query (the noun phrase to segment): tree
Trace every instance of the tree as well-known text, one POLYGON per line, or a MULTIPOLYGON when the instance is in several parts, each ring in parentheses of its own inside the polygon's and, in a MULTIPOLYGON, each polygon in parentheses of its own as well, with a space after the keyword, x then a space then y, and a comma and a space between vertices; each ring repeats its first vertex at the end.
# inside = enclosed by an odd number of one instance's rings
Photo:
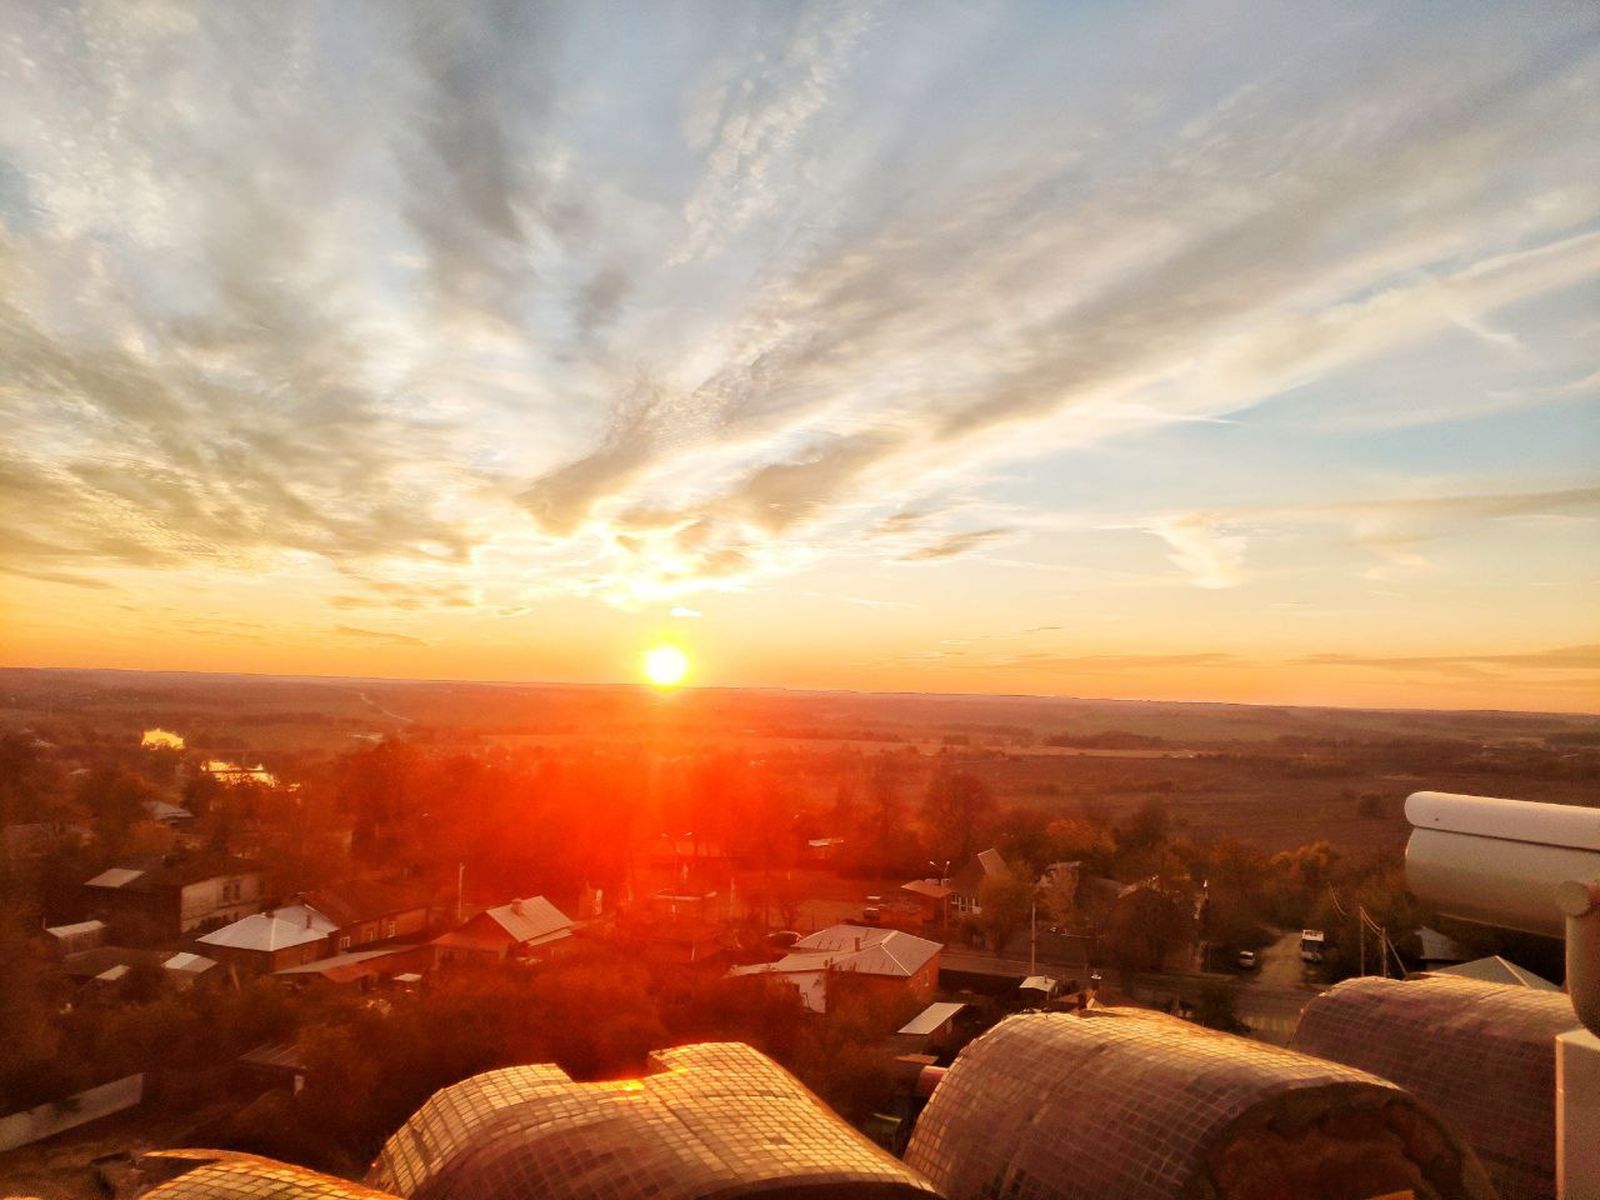
POLYGON ((1104 824, 1086 817, 1067 816, 1051 821, 1045 830, 1051 862, 1081 862, 1093 872, 1107 872, 1117 850, 1110 833, 1104 824))
POLYGON ((1208 983, 1201 991, 1194 1013, 1196 1022, 1205 1027, 1233 1033, 1242 1032, 1245 1028, 1238 1015, 1236 990, 1232 985, 1224 983, 1208 983))
POLYGON ((874 761, 868 783, 868 796, 873 817, 877 857, 877 878, 881 881, 887 877, 890 841, 899 825, 903 768, 900 761, 887 753, 881 753, 874 761))
POLYGON ((925 823, 936 846, 953 862, 965 862, 977 851, 980 831, 996 807, 992 792, 982 780, 965 771, 941 769, 933 778, 924 801, 923 811, 925 823))
POLYGON ((1031 871, 1015 865, 1000 875, 984 879, 979 890, 980 919, 994 952, 1001 954, 1013 935, 1028 923, 1035 900, 1035 886, 1031 871))
POLYGON ((1118 827, 1117 840, 1119 850, 1126 852, 1150 851, 1166 839, 1170 826, 1170 819, 1166 806, 1160 799, 1152 797, 1145 800, 1124 825, 1118 827))
POLYGON ((1037 902, 1049 926, 1058 929, 1068 929, 1078 917, 1077 895, 1079 880, 1078 870, 1064 866, 1050 872, 1038 886, 1037 902))
POLYGON ((98 842, 103 853, 113 859, 128 853, 134 827, 146 819, 145 802, 160 798, 158 790, 140 776, 119 768, 101 767, 93 770, 83 778, 78 794, 78 801, 93 814, 98 842))
POLYGON ((1180 946, 1192 932, 1193 920, 1184 899, 1166 895, 1152 887, 1141 887, 1119 898, 1108 922, 1106 934, 1108 951, 1113 961, 1125 971, 1160 971, 1169 954, 1180 946))

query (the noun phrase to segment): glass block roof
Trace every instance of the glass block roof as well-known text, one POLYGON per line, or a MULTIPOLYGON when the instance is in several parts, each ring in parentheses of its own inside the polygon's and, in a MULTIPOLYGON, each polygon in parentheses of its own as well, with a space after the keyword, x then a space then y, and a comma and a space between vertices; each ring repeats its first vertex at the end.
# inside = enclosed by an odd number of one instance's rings
POLYGON ((247 1154, 218 1150, 181 1149, 150 1152, 140 1156, 139 1165, 144 1172, 157 1176, 174 1176, 143 1193, 143 1200, 394 1200, 361 1185, 303 1168, 247 1154))
POLYGON ((1291 1043, 1298 1050, 1369 1071, 1394 1082, 1435 1107, 1476 1151, 1502 1200, 1541 1200, 1555 1196, 1555 1036, 1579 1025, 1568 995, 1441 974, 1405 981, 1370 978, 1347 980, 1309 1002, 1291 1043))
POLYGON ((1109 1009, 1077 1014, 1022 1014, 1005 1020, 962 1050, 920 1118, 905 1157, 950 1200, 1068 1198, 1134 1200, 1196 1196, 1365 1197, 1413 1189, 1418 1196, 1492 1196, 1481 1169, 1460 1141, 1393 1084, 1348 1067, 1194 1026, 1170 1016, 1136 1009, 1109 1009))
POLYGON ((815 1190, 834 1196, 926 1197, 932 1189, 913 1172, 854 1131, 785 1071, 748 1045, 713 1042, 658 1052, 651 1058, 653 1072, 638 1080, 576 1084, 554 1065, 514 1067, 485 1073, 439 1091, 389 1140, 367 1177, 368 1184, 411 1200, 510 1200, 514 1197, 721 1197, 815 1190))

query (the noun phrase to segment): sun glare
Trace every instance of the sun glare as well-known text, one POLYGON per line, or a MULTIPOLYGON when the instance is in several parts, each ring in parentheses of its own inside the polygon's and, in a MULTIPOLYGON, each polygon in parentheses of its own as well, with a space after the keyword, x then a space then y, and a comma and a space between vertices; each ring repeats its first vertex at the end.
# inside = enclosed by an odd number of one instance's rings
POLYGON ((653 648, 646 652, 644 659, 644 671, 649 682, 658 687, 670 687, 679 684, 687 674, 690 662, 684 652, 674 646, 664 645, 653 648))

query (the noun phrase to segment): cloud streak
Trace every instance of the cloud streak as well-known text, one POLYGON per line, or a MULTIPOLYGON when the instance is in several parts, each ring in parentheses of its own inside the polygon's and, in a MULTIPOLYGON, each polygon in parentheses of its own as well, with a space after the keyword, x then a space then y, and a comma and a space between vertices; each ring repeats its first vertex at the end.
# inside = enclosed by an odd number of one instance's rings
MULTIPOLYGON (((1265 403, 1463 335, 1500 363, 1492 389, 1440 415, 1562 403, 1582 378, 1533 379, 1530 310, 1562 304, 1600 279, 1600 192, 1590 179, 1600 18, 1580 8, 1521 21, 1486 11, 1441 24, 1417 12, 1331 26, 1273 16, 1219 76, 1178 7, 1143 22, 1106 12, 1090 35, 1062 14, 932 11, 916 18, 859 4, 643 13, 622 28, 598 10, 464 4, 442 9, 289 10, 14 7, 0 17, 2 43, 38 48, 0 66, 0 411, 12 444, 0 472, 0 546, 12 571, 72 583, 119 571, 275 572, 318 562, 340 582, 325 597, 333 609, 515 606, 553 591, 653 607, 857 556, 933 564, 976 551, 1026 520, 976 528, 964 506, 1017 472, 1165 429, 1228 432, 1265 403)), ((1219 592, 1250 582, 1251 546, 1241 513, 1200 508, 1136 520, 1185 580, 1219 592)), ((1509 492, 1433 511, 1428 500, 1326 510, 1396 569, 1417 569, 1400 530, 1535 511, 1509 492)), ((1593 492, 1580 488, 1543 506, 1587 511, 1593 492)), ((1203 15, 1228 38, 1243 19, 1220 7, 1203 15)), ((1425 409, 1399 403, 1383 429, 1412 424, 1425 409)))

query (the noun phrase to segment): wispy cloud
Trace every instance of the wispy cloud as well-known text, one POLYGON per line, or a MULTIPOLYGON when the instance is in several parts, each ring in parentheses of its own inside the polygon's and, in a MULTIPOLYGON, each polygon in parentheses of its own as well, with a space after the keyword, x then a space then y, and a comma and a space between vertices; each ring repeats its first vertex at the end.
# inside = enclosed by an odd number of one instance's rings
POLYGON ((428 644, 425 640, 412 635, 391 631, 374 630, 346 625, 336 625, 331 632, 341 637, 378 641, 396 645, 423 646, 428 644))
POLYGON ((911 550, 900 556, 903 561, 925 561, 946 559, 966 554, 986 544, 1010 535, 1015 531, 1005 528, 990 528, 954 533, 911 550))
POLYGON ((1293 660, 1297 665, 1312 666, 1361 667, 1404 672, 1430 671, 1455 675, 1482 675, 1485 669, 1506 668, 1542 671, 1600 671, 1600 645, 1582 645, 1525 653, 1441 655, 1410 656, 1404 655, 1372 656, 1332 653, 1310 655, 1293 660))
MULTIPOLYGON (((930 564, 976 550, 1026 521, 982 528, 952 497, 996 492, 1016 465, 1047 460, 1065 478, 1075 451, 1176 426, 1228 434, 1260 404, 1462 332, 1496 363, 1484 411, 1557 401, 1567 386, 1530 374, 1539 305, 1560 307, 1600 277, 1600 191, 1590 186, 1600 15, 1581 6, 1524 17, 1492 11, 1336 23, 1186 10, 1073 17, 1050 9, 901 11, 856 4, 655 10, 618 24, 601 9, 466 5, 260 12, 235 6, 13 6, 0 15, 0 41, 32 48, 0 65, 0 411, 11 445, 0 471, 0 549, 13 570, 70 583, 115 570, 268 572, 322 564, 333 609, 513 608, 551 590, 662 608, 860 553, 930 564), (1239 48, 1225 78, 1192 36, 1200 22, 1239 48)), ((1185 579, 1218 591, 1247 582, 1248 520, 1196 505, 1139 521, 1185 579)), ((1419 526, 1463 517, 1413 509, 1327 511, 1388 554, 1419 526)), ((1519 512, 1510 496, 1479 499, 1484 520, 1519 512)), ((1387 427, 1400 428, 1424 409, 1399 396, 1387 427)))

